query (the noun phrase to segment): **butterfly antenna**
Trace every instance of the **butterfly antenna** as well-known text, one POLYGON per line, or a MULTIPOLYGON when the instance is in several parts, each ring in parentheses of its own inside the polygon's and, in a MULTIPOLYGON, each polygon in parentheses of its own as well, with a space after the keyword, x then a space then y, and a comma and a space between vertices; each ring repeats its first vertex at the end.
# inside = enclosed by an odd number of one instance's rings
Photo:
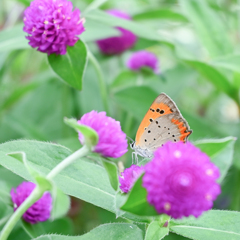
POLYGON ((126 136, 130 141, 134 142, 135 141, 131 138, 127 136, 126 136))

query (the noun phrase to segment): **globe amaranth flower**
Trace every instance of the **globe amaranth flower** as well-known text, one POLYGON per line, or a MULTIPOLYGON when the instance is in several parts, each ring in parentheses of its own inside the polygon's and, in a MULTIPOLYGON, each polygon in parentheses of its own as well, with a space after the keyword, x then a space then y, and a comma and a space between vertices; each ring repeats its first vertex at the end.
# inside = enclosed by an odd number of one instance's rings
POLYGON ((132 165, 130 168, 126 168, 121 174, 121 176, 119 176, 120 188, 122 191, 126 193, 129 192, 135 182, 138 178, 144 171, 144 167, 142 165, 141 167, 136 165, 132 165))
MULTIPOLYGON (((137 37, 130 31, 120 27, 116 27, 119 31, 120 32, 120 36, 112 37, 100 40, 96 42, 102 53, 106 54, 107 55, 113 55, 120 54, 133 46, 137 40, 137 37)), ((131 18, 128 14, 118 10, 112 9, 113 10, 108 10, 107 13, 116 17, 125 19, 130 20, 131 20, 131 18)))
MULTIPOLYGON (((102 156, 107 157, 117 158, 120 157, 127 152, 128 145, 127 142, 126 135, 121 129, 120 122, 117 121, 110 117, 107 117, 105 112, 103 112, 91 111, 91 112, 84 114, 78 122, 80 124, 85 125, 92 128, 93 129, 98 133, 99 139, 98 144, 95 146, 94 151, 101 154, 102 156)), ((82 144, 84 144, 84 136, 79 131, 79 139, 82 144)))
MULTIPOLYGON (((49 192, 45 192, 42 197, 29 208, 23 215, 23 219, 27 222, 33 224, 44 221, 49 220, 52 207, 52 198, 49 192)), ((12 201, 14 205, 14 211, 20 206, 31 193, 33 191, 36 186, 37 185, 31 182, 22 182, 18 187, 17 185, 16 189, 12 188, 10 195, 11 194, 12 201)))
POLYGON ((131 55, 126 64, 128 68, 135 71, 139 70, 144 67, 148 67, 151 68, 157 75, 159 72, 159 62, 157 57, 154 53, 143 50, 135 52, 131 55))
POLYGON ((61 55, 66 54, 66 49, 67 45, 72 46, 76 43, 79 38, 76 36, 81 34, 84 30, 84 25, 83 27, 84 20, 80 18, 80 10, 78 9, 72 10, 73 7, 71 2, 66 0, 33 0, 30 5, 24 12, 24 26, 23 30, 28 34, 27 38, 31 46, 39 51, 50 54, 52 53, 61 54, 61 55))
POLYGON ((185 144, 181 142, 176 143, 168 142, 162 147, 156 150, 153 158, 149 163, 145 165, 145 174, 143 178, 143 185, 147 190, 147 199, 150 204, 154 206, 158 213, 164 213, 176 218, 192 215, 196 217, 200 216, 202 212, 211 209, 213 202, 221 191, 219 185, 216 181, 220 174, 218 168, 212 163, 210 161, 209 157, 189 142, 185 144))

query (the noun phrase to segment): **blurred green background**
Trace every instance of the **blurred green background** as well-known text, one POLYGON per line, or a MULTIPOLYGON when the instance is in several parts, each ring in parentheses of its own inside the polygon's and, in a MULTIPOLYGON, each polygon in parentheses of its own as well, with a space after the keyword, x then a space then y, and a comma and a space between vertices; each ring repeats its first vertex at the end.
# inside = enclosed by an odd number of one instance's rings
MULTIPOLYGON (((231 135, 240 138, 239 121, 240 55, 239 51, 240 33, 240 4, 238 0, 181 0, 177 1, 173 0, 120 0, 103 1, 73 0, 73 5, 79 8, 86 19, 86 32, 79 36, 87 45, 100 64, 108 92, 107 97, 110 109, 109 115, 120 121, 123 131, 130 137, 134 139, 138 127, 149 106, 159 93, 164 92, 170 96, 176 103, 189 124, 193 132, 189 139, 193 141, 205 138, 219 138, 231 135), (128 13, 133 17, 133 21, 141 27, 142 31, 135 46, 121 55, 117 56, 103 56, 98 50, 95 40, 114 34, 113 27, 100 19, 98 13, 89 10, 89 3, 102 3, 100 10, 116 8, 128 13), (132 72, 126 68, 125 62, 132 52, 142 49, 150 50, 158 56, 160 63, 161 75, 154 75, 151 71, 132 72), (145 30, 156 34, 156 38, 144 35, 145 30)), ((83 81, 83 90, 79 91, 70 87, 57 77, 48 64, 47 56, 29 47, 22 28, 22 18, 24 9, 29 5, 30 1, 26 0, 1 0, 0 5, 0 143, 16 139, 33 139, 52 142, 61 144, 73 150, 79 149, 80 145, 76 133, 63 123, 63 117, 69 117, 80 118, 83 114, 92 110, 105 111, 102 99, 97 75, 93 65, 88 62, 83 81)), ((72 199, 72 207, 67 217, 59 220, 57 229, 51 223, 51 229, 46 231, 68 234, 83 234, 103 223, 126 220, 116 218, 114 214, 77 199, 72 199)), ((215 208, 235 210, 240 210, 240 140, 236 141, 233 164, 222 186, 222 193, 215 203, 215 208)), ((9 189, 22 181, 19 177, 0 167, 0 183, 4 189, 9 189)), ((18 227, 13 233, 11 239, 28 239, 27 235, 18 227)), ((131 150, 120 159, 126 167, 130 166, 132 161, 131 150)), ((165 239, 179 239, 174 235, 170 235, 165 239)))

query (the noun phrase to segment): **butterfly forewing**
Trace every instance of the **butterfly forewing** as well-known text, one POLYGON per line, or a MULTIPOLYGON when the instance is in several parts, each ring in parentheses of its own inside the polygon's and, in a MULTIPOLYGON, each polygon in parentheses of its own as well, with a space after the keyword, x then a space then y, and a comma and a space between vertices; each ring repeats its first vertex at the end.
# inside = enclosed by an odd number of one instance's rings
POLYGON ((172 141, 174 142, 181 141, 185 142, 187 138, 192 132, 190 129, 188 124, 181 114, 174 102, 165 94, 161 93, 154 101, 150 107, 139 127, 136 137, 136 146, 143 149, 147 149, 153 151, 157 148, 161 146, 168 141, 172 141))

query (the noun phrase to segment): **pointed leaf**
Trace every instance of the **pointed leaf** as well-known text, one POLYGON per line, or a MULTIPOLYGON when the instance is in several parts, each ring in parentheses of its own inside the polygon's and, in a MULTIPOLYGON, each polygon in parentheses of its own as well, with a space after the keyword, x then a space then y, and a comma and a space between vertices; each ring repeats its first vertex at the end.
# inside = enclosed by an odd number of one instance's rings
POLYGON ((156 211, 153 206, 150 205, 147 201, 147 193, 146 189, 142 186, 142 175, 135 183, 130 192, 126 201, 120 209, 124 210, 137 215, 144 216, 155 216, 159 215, 156 211))
POLYGON ((50 65, 55 73, 63 80, 71 86, 79 90, 82 90, 82 80, 84 73, 87 61, 87 50, 85 44, 80 40, 78 40, 78 41, 75 45, 71 47, 67 46, 67 53, 64 55, 60 55, 52 54, 48 56, 48 60, 50 65))
POLYGON ((167 234, 168 236, 169 231, 169 228, 167 227, 162 227, 158 221, 154 221, 148 226, 145 238, 145 240, 159 240, 163 239, 167 234))
POLYGON ((53 207, 51 213, 51 219, 53 220, 62 217, 67 214, 68 211, 70 207, 70 197, 62 192, 61 190, 55 187, 52 192, 53 203, 53 207))
POLYGON ((116 164, 110 161, 103 159, 102 160, 103 166, 104 166, 108 174, 111 185, 116 192, 118 189, 119 180, 118 179, 118 173, 116 164))
POLYGON ((93 129, 87 126, 78 124, 77 120, 73 119, 64 118, 64 122, 68 125, 73 128, 78 132, 79 130, 84 136, 84 140, 86 145, 90 147, 91 147, 95 146, 98 142, 98 136, 97 132, 93 129))
POLYGON ((194 143, 198 147, 210 157, 212 162, 219 168, 221 174, 219 180, 218 178, 218 182, 222 182, 226 175, 229 169, 232 164, 233 156, 234 146, 236 139, 237 138, 231 137, 226 137, 228 138, 218 139, 200 140, 194 143))

